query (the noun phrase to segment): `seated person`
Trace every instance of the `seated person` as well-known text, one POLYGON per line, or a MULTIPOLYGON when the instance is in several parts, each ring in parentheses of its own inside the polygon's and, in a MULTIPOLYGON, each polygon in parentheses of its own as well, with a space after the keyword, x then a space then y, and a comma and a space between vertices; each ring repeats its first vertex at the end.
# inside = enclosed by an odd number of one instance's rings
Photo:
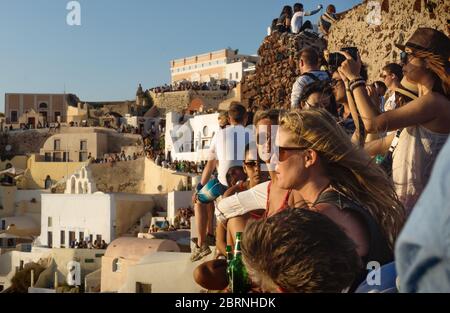
POLYGON ((266 293, 340 293, 348 291, 362 270, 360 259, 357 253, 355 244, 336 223, 324 215, 307 209, 298 209, 290 208, 266 220, 260 220, 248 224, 243 235, 242 248, 243 260, 254 286, 266 293))
MULTIPOLYGON (((225 257, 226 253, 226 246, 232 239, 227 236, 227 224, 218 220, 216 231, 217 240, 216 241, 216 247, 219 252, 219 258, 215 260, 203 263, 194 270, 194 278, 197 283, 206 289, 215 290, 224 289, 222 288, 216 289, 224 284, 223 278, 226 280, 226 275, 224 275, 227 265, 225 257), (221 255, 224 258, 220 259, 221 255)), ((245 151, 244 167, 242 169, 242 173, 239 172, 239 167, 232 168, 228 171, 227 178, 230 187, 225 193, 223 197, 228 197, 238 192, 242 192, 262 183, 268 179, 268 175, 267 172, 262 172, 261 169, 263 162, 257 158, 255 150, 254 154, 250 148, 251 145, 247 145, 245 151), (243 177, 248 177, 248 179, 243 179, 243 177)))

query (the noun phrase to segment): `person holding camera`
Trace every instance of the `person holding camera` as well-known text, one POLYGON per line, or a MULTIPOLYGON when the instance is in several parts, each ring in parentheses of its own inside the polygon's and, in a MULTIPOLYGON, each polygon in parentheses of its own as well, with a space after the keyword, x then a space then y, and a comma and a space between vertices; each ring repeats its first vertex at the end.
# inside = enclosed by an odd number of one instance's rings
POLYGON ((373 133, 403 129, 398 139, 398 143, 394 152, 392 170, 397 193, 408 213, 410 213, 428 182, 436 158, 448 138, 450 131, 450 61, 450 38, 440 31, 429 28, 418 28, 405 45, 395 45, 403 51, 403 73, 407 79, 418 86, 419 92, 418 98, 397 109, 377 115, 372 106, 365 85, 365 79, 359 76, 361 62, 359 54, 355 61, 348 52, 341 52, 346 58, 338 70, 350 81, 350 88, 367 132, 373 133))

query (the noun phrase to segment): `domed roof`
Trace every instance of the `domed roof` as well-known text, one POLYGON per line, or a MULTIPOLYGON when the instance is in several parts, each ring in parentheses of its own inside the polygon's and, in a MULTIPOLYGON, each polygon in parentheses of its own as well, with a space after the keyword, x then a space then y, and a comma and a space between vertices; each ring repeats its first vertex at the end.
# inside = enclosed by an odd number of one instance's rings
POLYGON ((160 251, 169 252, 179 252, 180 250, 179 246, 175 242, 170 240, 148 239, 144 239, 132 237, 122 237, 115 240, 109 244, 107 249, 105 253, 105 257, 119 258, 123 258, 129 260, 133 260, 138 261, 144 256, 148 254, 160 251))

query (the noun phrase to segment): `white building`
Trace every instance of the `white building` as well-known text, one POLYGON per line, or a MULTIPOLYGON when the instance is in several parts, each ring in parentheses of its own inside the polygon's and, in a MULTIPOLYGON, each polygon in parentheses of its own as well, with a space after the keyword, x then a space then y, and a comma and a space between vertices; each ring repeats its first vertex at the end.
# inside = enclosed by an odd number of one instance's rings
POLYGON ((182 160, 198 162, 203 161, 207 161, 208 153, 212 139, 219 129, 218 119, 219 115, 218 113, 212 114, 189 116, 185 116, 184 123, 180 125, 179 121, 182 114, 171 112, 166 115, 166 125, 165 142, 166 156, 170 155, 173 160, 182 160))
POLYGON ((209 82, 213 80, 226 80, 240 82, 243 77, 245 68, 254 66, 258 61, 260 57, 253 55, 247 55, 239 54, 239 51, 230 48, 179 59, 171 61, 171 77, 172 83, 183 81, 202 82, 209 82))
POLYGON ((134 227, 142 228, 141 222, 152 210, 155 205, 152 196, 148 195, 118 194, 120 193, 106 194, 99 192, 95 192, 95 184, 89 181, 90 175, 88 170, 82 168, 79 173, 72 176, 67 182, 66 194, 46 194, 42 196, 41 235, 39 240, 41 245, 56 248, 68 248, 71 242, 83 240, 98 241, 104 240, 109 243, 118 237, 129 234, 133 236, 134 227))

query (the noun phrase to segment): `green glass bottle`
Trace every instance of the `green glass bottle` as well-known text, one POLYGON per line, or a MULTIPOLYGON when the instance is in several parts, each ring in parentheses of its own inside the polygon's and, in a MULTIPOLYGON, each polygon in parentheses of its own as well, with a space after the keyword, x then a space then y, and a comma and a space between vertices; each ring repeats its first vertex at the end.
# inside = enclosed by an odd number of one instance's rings
POLYGON ((242 237, 242 233, 236 233, 236 242, 235 246, 234 257, 230 264, 229 268, 230 276, 230 288, 232 293, 246 293, 250 290, 250 286, 248 273, 242 260, 241 241, 242 237))
POLYGON ((227 247, 226 245, 226 250, 227 268, 227 277, 229 284, 231 281, 231 275, 230 268, 230 264, 233 259, 232 247, 228 245, 227 247))

